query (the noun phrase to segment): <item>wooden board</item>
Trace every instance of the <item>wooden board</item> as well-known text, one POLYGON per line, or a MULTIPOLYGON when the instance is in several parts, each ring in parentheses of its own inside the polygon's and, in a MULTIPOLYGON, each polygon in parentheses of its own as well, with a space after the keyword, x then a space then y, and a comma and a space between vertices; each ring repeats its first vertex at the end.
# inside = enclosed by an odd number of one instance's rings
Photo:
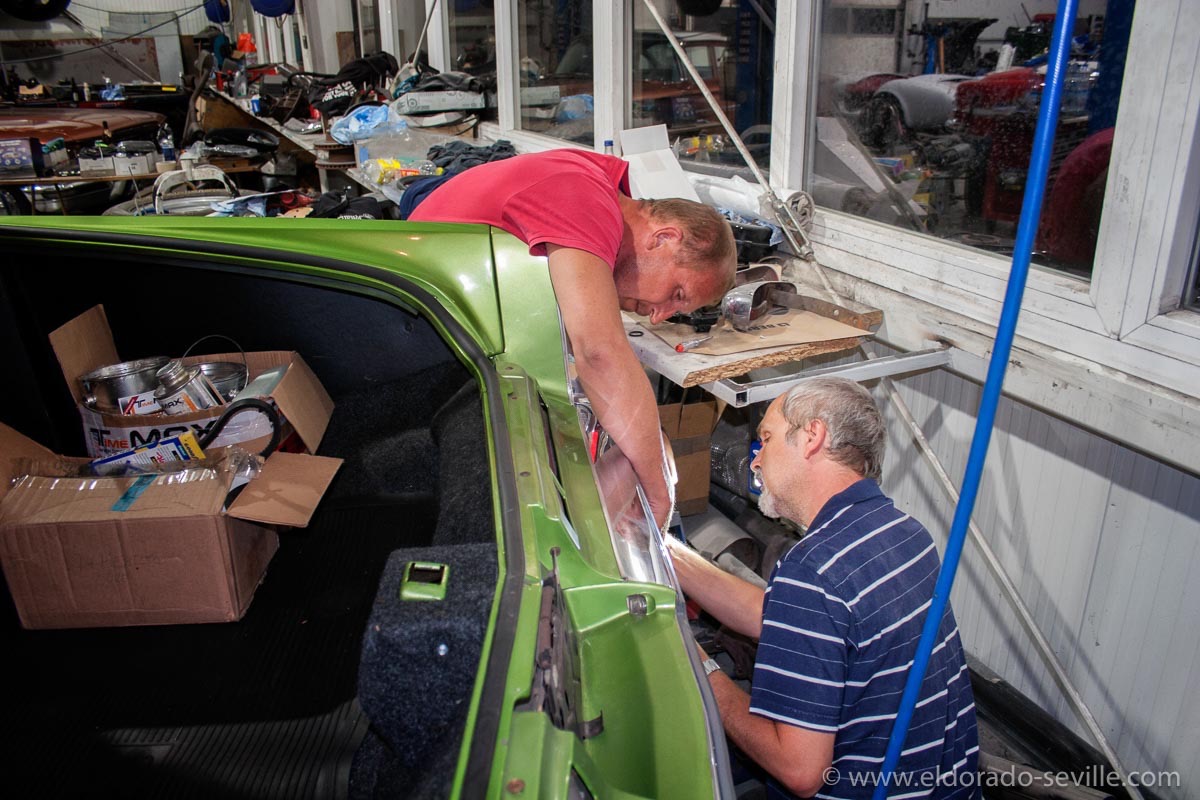
POLYGON ((863 337, 799 344, 720 355, 706 355, 693 352, 678 353, 664 340, 643 327, 638 317, 623 313, 623 322, 631 346, 643 364, 685 388, 743 375, 756 369, 800 361, 814 356, 853 349, 871 334, 865 331, 863 337))
POLYGON ((797 362, 816 356, 854 350, 882 324, 882 311, 841 298, 835 303, 801 293, 787 296, 787 306, 779 305, 756 321, 745 331, 736 330, 723 319, 706 334, 698 334, 691 325, 667 323, 652 325, 647 318, 623 312, 625 327, 632 347, 645 364, 684 388, 745 375, 754 370, 797 362), (689 348, 683 352, 676 351, 677 344, 689 348))
MULTIPOLYGON (((694 369, 685 374, 680 385, 685 388, 743 375, 753 370, 800 361, 814 356, 854 349, 862 342, 864 338, 853 338, 798 345, 785 348, 742 354, 740 358, 729 360, 730 356, 714 356, 690 355, 694 359, 705 359, 712 363, 705 366, 696 365, 694 369)), ((691 354, 675 354, 685 356, 691 354)))

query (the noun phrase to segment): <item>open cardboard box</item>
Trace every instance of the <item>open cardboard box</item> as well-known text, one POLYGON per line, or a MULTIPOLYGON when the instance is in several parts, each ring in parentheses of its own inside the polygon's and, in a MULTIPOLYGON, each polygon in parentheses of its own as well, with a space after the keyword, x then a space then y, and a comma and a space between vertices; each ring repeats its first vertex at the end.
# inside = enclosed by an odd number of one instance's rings
POLYGON ((708 509, 711 474, 711 436, 723 410, 723 403, 707 396, 698 402, 676 403, 658 406, 661 426, 670 439, 677 471, 676 498, 676 509, 681 516, 703 513, 708 509))
MULTIPOLYGON (((195 433, 199 439, 225 410, 222 406, 187 414, 169 415, 160 413, 137 416, 103 413, 86 405, 79 377, 101 367, 121 363, 103 306, 98 304, 51 333, 50 341, 81 416, 89 455, 95 458, 111 455, 187 431, 195 433)), ((289 426, 295 431, 309 452, 316 452, 333 410, 333 402, 303 359, 293 351, 263 351, 188 357, 184 363, 191 365, 205 361, 241 361, 244 355, 251 380, 264 371, 279 366, 287 366, 286 373, 269 396, 289 426)), ((217 447, 239 443, 255 452, 267 443, 271 429, 260 414, 243 414, 232 420, 211 445, 217 447)))
POLYGON ((168 475, 95 478, 24 476, 30 461, 38 462, 37 472, 65 474, 88 460, 60 457, 6 425, 0 426, 0 562, 23 627, 30 629, 144 625, 235 621, 244 615, 279 543, 272 525, 305 527, 342 460, 281 452, 271 454, 260 472, 223 512, 232 474, 221 467, 221 455, 213 451, 212 468, 190 471, 188 481, 168 475))

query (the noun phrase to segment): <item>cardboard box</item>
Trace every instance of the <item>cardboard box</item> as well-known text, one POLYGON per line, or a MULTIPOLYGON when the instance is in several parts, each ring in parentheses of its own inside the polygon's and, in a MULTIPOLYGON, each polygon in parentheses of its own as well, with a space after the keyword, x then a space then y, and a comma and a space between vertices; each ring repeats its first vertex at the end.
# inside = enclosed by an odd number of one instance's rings
POLYGON ((397 113, 402 115, 454 110, 480 109, 485 107, 485 98, 483 93, 462 91, 413 91, 402 95, 392 103, 392 107, 397 113))
POLYGON ((133 175, 148 175, 156 172, 157 156, 153 153, 147 153, 127 154, 119 152, 113 155, 113 164, 114 174, 118 176, 133 175))
POLYGON ((211 450, 211 467, 186 474, 99 478, 54 477, 87 460, 62 458, 0 423, 0 562, 23 627, 30 629, 224 622, 243 617, 279 543, 272 525, 305 527, 341 461, 337 459, 275 452, 227 510, 222 512, 233 474, 211 450))
POLYGON ((698 402, 669 404, 658 407, 661 425, 670 439, 675 460, 678 480, 676 487, 676 509, 681 516, 702 513, 708 508, 711 468, 711 436, 723 410, 717 400, 708 397, 698 402))
MULTIPOLYGON (((190 430, 200 438, 224 412, 223 406, 187 414, 173 415, 157 414, 130 416, 102 412, 86 406, 79 377, 103 366, 120 363, 124 360, 118 356, 103 306, 98 304, 51 333, 50 340, 70 390, 80 412, 89 455, 94 458, 111 455, 190 430)), ((267 369, 286 365, 286 373, 270 396, 290 429, 294 429, 309 452, 317 450, 333 410, 333 402, 303 359, 293 351, 261 351, 244 354, 251 380, 267 369)), ((234 418, 213 443, 213 448, 239 443, 251 450, 266 444, 271 430, 261 414, 247 413, 234 418)), ((192 356, 184 360, 189 365, 207 361, 241 361, 244 355, 240 353, 192 356)))
POLYGON ((81 175, 107 176, 114 175, 115 169, 113 155, 99 155, 95 157, 88 157, 81 154, 78 158, 78 167, 81 175))
POLYGON ((699 197, 671 149, 666 126, 661 124, 642 128, 622 130, 619 135, 622 156, 629 164, 629 179, 632 196, 639 199, 682 198, 699 202, 699 197))

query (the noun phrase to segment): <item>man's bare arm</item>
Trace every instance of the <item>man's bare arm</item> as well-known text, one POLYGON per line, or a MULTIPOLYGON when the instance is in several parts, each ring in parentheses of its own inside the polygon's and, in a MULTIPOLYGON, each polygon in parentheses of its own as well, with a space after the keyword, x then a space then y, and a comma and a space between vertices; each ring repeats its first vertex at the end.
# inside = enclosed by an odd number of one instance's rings
POLYGON ((723 570, 670 535, 666 540, 680 585, 686 596, 700 605, 703 609, 732 630, 756 640, 761 637, 763 594, 762 589, 723 570))
POLYGON ((749 696, 722 672, 716 671, 709 678, 723 725, 728 736, 742 751, 799 797, 811 797, 823 787, 825 772, 832 764, 835 734, 814 731, 772 720, 749 712, 749 696))
POLYGON ((586 251, 547 244, 550 275, 564 324, 574 352, 576 369, 598 419, 629 460, 646 492, 660 529, 666 523, 670 509, 669 496, 662 468, 661 428, 654 396, 641 364, 629 346, 620 316, 619 303, 611 269, 602 259, 586 251))

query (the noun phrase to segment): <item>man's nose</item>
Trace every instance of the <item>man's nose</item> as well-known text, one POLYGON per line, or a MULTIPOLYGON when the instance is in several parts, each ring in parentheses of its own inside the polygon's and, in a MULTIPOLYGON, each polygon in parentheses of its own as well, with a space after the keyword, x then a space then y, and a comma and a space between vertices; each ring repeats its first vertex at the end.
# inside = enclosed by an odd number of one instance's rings
POLYGON ((672 315, 672 311, 668 308, 664 308, 659 306, 656 306, 651 309, 650 318, 652 324, 658 324, 664 321, 672 315))
POLYGON ((754 455, 750 464, 750 470, 761 470, 761 460, 762 452, 761 447, 754 455))

